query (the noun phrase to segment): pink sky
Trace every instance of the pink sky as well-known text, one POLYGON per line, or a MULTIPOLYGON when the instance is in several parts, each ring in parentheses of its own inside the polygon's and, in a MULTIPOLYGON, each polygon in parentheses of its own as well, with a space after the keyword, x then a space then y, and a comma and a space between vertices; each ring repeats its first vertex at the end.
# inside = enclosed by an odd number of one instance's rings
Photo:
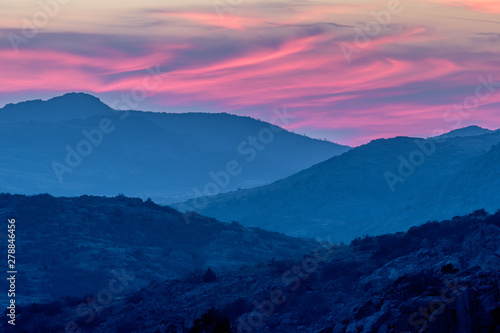
MULTIPOLYGON (((480 88, 480 77, 500 82, 500 6, 498 1, 407 0, 395 1, 235 1, 217 0, 217 8, 210 2, 193 0, 174 6, 165 5, 164 1, 151 0, 137 1, 81 2, 64 0, 69 4, 47 7, 52 15, 44 15, 37 2, 22 0, 6 10, 0 23, 0 104, 38 98, 47 98, 73 91, 89 92, 109 103, 121 95, 147 89, 147 96, 135 109, 174 112, 225 112, 250 116, 269 121, 273 118, 273 109, 285 106, 296 117, 285 127, 293 131, 350 145, 359 145, 376 138, 401 135, 430 136, 435 129, 448 131, 457 127, 475 124, 493 129, 500 128, 500 85, 480 88), (159 68, 161 85, 143 87, 148 68, 159 68), (454 107, 465 102, 478 102, 470 111, 454 107), (22 30, 27 21, 38 27, 38 31, 22 30), (18 43, 16 52, 12 45, 13 37, 18 43), (482 98, 475 97, 478 89, 482 98)), ((46 0, 42 3, 54 3, 58 0, 46 0)))

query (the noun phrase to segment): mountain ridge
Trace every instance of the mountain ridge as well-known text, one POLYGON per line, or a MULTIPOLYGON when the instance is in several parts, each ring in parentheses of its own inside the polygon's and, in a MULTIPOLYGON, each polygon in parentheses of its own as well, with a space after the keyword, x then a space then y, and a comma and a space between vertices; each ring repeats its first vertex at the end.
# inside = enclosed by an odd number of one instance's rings
POLYGON ((472 126, 468 126, 461 128, 455 129, 447 133, 440 135, 434 138, 451 138, 458 137, 475 136, 487 134, 490 134, 499 130, 491 130, 475 125, 470 125, 472 126))
POLYGON ((310 138, 287 131, 275 125, 251 118, 228 114, 204 113, 167 113, 112 110, 95 97, 84 94, 70 94, 46 101, 10 106, 0 112, 0 169, 2 169, 0 191, 24 194, 50 193, 54 195, 71 196, 86 194, 111 195, 122 193, 132 196, 151 197, 162 204, 177 201, 196 196, 196 191, 202 192, 215 181, 219 192, 262 185, 280 179, 319 162, 349 150, 349 147, 310 138), (236 170, 242 170, 222 183, 213 177, 226 173, 228 165, 234 168, 235 163, 239 164, 236 170))
POLYGON ((69 93, 44 100, 39 99, 15 103, 9 103, 0 109, 0 124, 19 122, 28 122, 32 121, 43 122, 54 122, 75 119, 82 119, 94 115, 111 115, 114 113, 111 108, 104 103, 98 98, 92 95, 85 93, 69 93))
MULTIPOLYGON (((455 177, 468 168, 472 169, 483 164, 477 162, 488 157, 487 153, 500 142, 500 132, 485 135, 451 138, 439 143, 433 139, 425 139, 402 137, 375 140, 288 177, 265 186, 226 193, 197 200, 208 202, 197 210, 194 199, 184 204, 205 215, 216 217, 221 220, 235 219, 244 225, 257 226, 295 236, 317 237, 326 232, 335 231, 334 241, 347 241, 364 234, 374 235, 386 232, 403 231, 420 221, 449 218, 462 213, 464 209, 471 210, 482 208, 488 200, 487 208, 500 209, 500 198, 494 195, 494 184, 482 177, 477 179, 483 189, 487 188, 485 199, 473 186, 449 192, 452 196, 446 199, 440 194, 455 177), (460 206, 460 193, 466 192, 479 199, 470 204, 460 206), (419 166, 408 164, 416 155, 424 159, 419 166), (390 179, 396 179, 395 184, 390 183, 390 179)), ((499 173, 497 169, 491 168, 486 173, 499 173)), ((476 174, 469 171, 469 178, 474 178, 476 174)))

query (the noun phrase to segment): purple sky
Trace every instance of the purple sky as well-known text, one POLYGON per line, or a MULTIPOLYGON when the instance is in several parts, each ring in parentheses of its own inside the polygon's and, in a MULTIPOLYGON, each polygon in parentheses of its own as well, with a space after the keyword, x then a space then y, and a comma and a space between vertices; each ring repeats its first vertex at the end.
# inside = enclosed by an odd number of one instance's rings
POLYGON ((285 127, 296 132, 345 144, 358 145, 375 138, 402 135, 430 136, 434 130, 446 131, 473 124, 493 129, 500 128, 500 84, 481 85, 484 80, 500 81, 500 3, 496 0, 463 1, 441 0, 413 1, 322 1, 243 1, 238 0, 188 1, 176 6, 157 0, 129 1, 92 1, 43 0, 48 4, 44 11, 35 1, 20 0, 6 9, 0 18, 0 104, 38 98, 48 98, 72 91, 90 92, 109 103, 124 94, 143 94, 135 109, 176 112, 224 112, 252 116, 270 122, 273 108, 286 108, 296 117, 285 127), (160 73, 152 77, 147 68, 159 69, 160 73))

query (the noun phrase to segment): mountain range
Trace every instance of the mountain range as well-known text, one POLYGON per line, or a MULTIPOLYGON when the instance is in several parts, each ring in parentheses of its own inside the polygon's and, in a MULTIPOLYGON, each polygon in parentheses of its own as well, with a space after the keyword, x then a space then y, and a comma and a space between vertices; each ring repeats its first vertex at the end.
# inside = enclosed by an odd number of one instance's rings
POLYGON ((289 177, 269 185, 191 200, 177 207, 199 208, 197 212, 223 220, 236 220, 246 226, 257 226, 295 236, 317 237, 327 233, 334 233, 333 241, 347 241, 364 234, 374 235, 388 232, 403 231, 423 221, 444 219, 482 208, 494 212, 500 208, 500 197, 498 193, 500 170, 498 162, 500 157, 500 131, 478 131, 473 128, 455 132, 463 134, 425 139, 405 137, 376 140, 320 163, 289 177))
POLYGON ((98 98, 82 93, 71 93, 45 101, 38 100, 6 105, 0 112, 0 191, 11 193, 28 194, 49 193, 53 195, 70 196, 87 194, 102 195, 116 195, 120 193, 145 198, 150 197, 162 203, 183 200, 205 194, 221 193, 240 188, 246 188, 267 184, 290 175, 324 160, 349 150, 349 147, 310 138, 283 130, 279 125, 286 125, 286 110, 274 110, 275 125, 247 117, 226 114, 192 113, 184 114, 115 110, 101 102, 98 98))
POLYGON ((288 121, 286 109, 274 111, 275 125, 250 118, 227 114, 193 113, 176 114, 112 109, 94 96, 81 93, 71 93, 45 101, 38 100, 6 105, 0 112, 0 192, 27 194, 47 193, 57 196, 99 195, 110 196, 121 194, 153 200, 162 204, 173 204, 188 217, 195 212, 229 222, 236 220, 243 225, 263 228, 295 236, 314 238, 333 233, 333 241, 346 242, 361 235, 401 231, 424 221, 444 219, 482 208, 492 212, 500 207, 500 198, 496 192, 499 176, 498 162, 500 133, 475 126, 457 129, 443 135, 426 139, 405 137, 375 140, 367 144, 353 148, 294 134, 279 127, 288 121))

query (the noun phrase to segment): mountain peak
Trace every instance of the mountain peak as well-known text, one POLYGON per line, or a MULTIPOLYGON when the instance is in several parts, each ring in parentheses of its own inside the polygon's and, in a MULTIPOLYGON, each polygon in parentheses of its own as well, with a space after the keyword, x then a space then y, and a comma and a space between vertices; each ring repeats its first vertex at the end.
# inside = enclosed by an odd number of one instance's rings
POLYGON ((442 135, 438 136, 439 137, 453 138, 456 137, 462 137, 477 136, 491 133, 494 132, 490 130, 476 125, 472 125, 462 128, 456 129, 442 135))
POLYGON ((40 122, 47 122, 62 121, 72 119, 83 119, 95 115, 108 115, 112 113, 112 109, 95 96, 85 93, 79 93, 73 92, 46 100, 34 100, 12 104, 7 104, 4 108, 0 109, 0 123, 15 123, 35 121, 40 122))
POLYGON ((80 92, 71 92, 65 94, 61 96, 54 97, 46 101, 49 102, 66 101, 70 101, 77 102, 75 101, 85 102, 83 101, 92 102, 98 102, 104 104, 100 99, 92 95, 86 93, 80 92))

